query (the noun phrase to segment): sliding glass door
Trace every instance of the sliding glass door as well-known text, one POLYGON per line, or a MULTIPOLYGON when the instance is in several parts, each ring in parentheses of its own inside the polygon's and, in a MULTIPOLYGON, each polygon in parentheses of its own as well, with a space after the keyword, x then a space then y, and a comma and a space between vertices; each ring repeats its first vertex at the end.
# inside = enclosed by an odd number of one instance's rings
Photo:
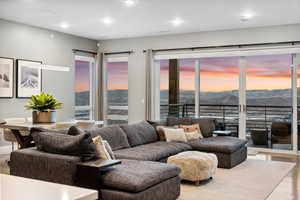
POLYGON ((252 56, 246 57, 246 65, 245 69, 246 73, 246 135, 250 146, 255 147, 270 148, 288 150, 292 150, 292 108, 291 71, 291 55, 267 55, 263 56, 252 56))
MULTIPOLYGON (((239 137, 243 139, 247 139, 249 147, 278 150, 282 151, 295 151, 299 140, 295 141, 294 138, 299 133, 300 115, 299 103, 300 95, 299 85, 300 83, 300 54, 284 53, 287 50, 281 49, 280 51, 272 49, 268 50, 258 50, 246 52, 231 52, 231 54, 243 54, 239 56, 212 57, 213 53, 208 57, 202 57, 196 58, 194 54, 189 58, 182 58, 174 59, 174 54, 170 60, 166 59, 167 56, 160 56, 165 59, 160 61, 160 110, 161 118, 164 119, 169 116, 210 118, 215 119, 218 123, 218 130, 229 130, 232 136, 239 137)), ((187 56, 187 53, 179 57, 187 56)))
POLYGON ((128 57, 114 57, 112 58, 108 58, 108 61, 106 62, 107 80, 107 111, 106 122, 108 125, 115 124, 128 124, 128 57))

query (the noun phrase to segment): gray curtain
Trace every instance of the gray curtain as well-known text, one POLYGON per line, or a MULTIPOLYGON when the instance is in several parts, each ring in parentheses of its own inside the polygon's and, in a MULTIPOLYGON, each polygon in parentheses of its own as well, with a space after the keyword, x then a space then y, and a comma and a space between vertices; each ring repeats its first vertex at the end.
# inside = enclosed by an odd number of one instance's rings
POLYGON ((104 78, 105 80, 104 73, 104 53, 100 52, 98 52, 98 54, 96 56, 96 66, 95 70, 96 74, 96 78, 95 105, 95 120, 99 120, 104 121, 105 119, 105 112, 104 108, 105 102, 105 97, 104 78))
POLYGON ((145 53, 145 59, 146 77, 146 85, 145 92, 146 90, 145 99, 145 119, 148 120, 152 120, 154 119, 153 96, 155 94, 151 94, 153 93, 152 87, 153 83, 152 84, 153 68, 153 53, 151 49, 147 49, 145 53))

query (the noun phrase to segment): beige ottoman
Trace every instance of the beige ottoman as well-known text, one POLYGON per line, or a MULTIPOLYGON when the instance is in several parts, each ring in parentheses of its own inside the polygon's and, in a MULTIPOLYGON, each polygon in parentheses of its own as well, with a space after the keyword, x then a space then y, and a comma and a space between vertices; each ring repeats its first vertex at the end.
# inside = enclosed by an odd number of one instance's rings
POLYGON ((217 168, 218 162, 216 155, 210 153, 206 153, 195 151, 187 151, 175 155, 170 157, 169 157, 167 162, 170 164, 174 164, 180 167, 181 171, 180 175, 181 179, 190 181, 195 182, 197 186, 201 180, 205 180, 211 178, 212 178, 215 173, 217 168))

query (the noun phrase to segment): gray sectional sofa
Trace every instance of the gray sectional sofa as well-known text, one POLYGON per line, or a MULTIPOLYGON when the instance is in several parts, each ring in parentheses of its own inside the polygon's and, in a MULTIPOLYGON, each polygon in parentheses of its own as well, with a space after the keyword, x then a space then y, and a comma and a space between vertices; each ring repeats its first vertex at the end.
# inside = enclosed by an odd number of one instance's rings
MULTIPOLYGON (((93 137, 99 135, 109 143, 117 159, 121 160, 122 164, 107 168, 103 172, 99 181, 102 188, 98 188, 101 195, 101 199, 108 200, 155 200, 159 199, 170 200, 176 200, 180 194, 180 179, 179 177, 180 169, 174 165, 170 165, 165 163, 168 157, 184 151, 194 150, 215 153, 219 160, 219 167, 230 168, 244 161, 247 157, 247 152, 246 141, 230 137, 212 137, 212 132, 215 128, 215 121, 210 119, 175 118, 171 118, 165 121, 153 121, 137 123, 138 124, 105 127, 87 130, 93 137), (203 134, 206 138, 185 143, 160 141, 160 138, 156 130, 157 125, 165 125, 192 124, 199 123, 203 134)), ((78 185, 77 165, 80 161, 80 157, 74 156, 54 154, 39 151, 35 148, 17 150, 11 154, 11 174, 31 178, 71 185, 78 185)))

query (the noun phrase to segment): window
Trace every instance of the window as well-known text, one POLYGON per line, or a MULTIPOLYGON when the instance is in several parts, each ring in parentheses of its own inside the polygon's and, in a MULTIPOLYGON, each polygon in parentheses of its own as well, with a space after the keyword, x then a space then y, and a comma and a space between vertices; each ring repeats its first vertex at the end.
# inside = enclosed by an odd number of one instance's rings
POLYGON ((169 61, 167 60, 161 60, 160 63, 160 107, 161 109, 160 114, 160 118, 163 119, 167 118, 168 113, 169 95, 169 61))
POLYGON ((111 125, 112 124, 124 124, 128 123, 128 58, 114 58, 108 59, 107 66, 107 107, 108 105, 107 112, 107 124, 111 125))
POLYGON ((75 119, 80 120, 88 120, 93 119, 93 114, 92 110, 93 106, 93 80, 94 62, 95 64, 94 58, 90 57, 76 56, 75 59, 75 119))
POLYGON ((195 60, 193 59, 180 59, 179 62, 179 76, 180 80, 179 84, 180 92, 180 104, 195 104, 195 60))

